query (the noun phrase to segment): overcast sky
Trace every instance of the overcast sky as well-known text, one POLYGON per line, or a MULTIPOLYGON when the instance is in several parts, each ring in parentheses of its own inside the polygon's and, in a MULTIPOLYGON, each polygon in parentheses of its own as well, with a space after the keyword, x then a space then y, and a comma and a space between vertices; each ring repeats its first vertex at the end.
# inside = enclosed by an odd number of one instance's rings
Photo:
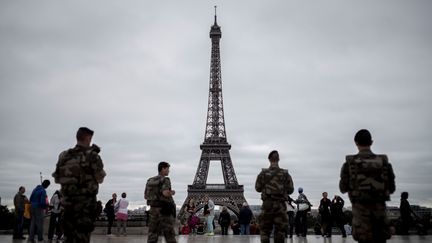
MULTIPOLYGON (((254 189, 255 179, 261 168, 268 167, 267 154, 274 149, 280 150, 280 166, 289 169, 296 188, 301 186, 314 206, 318 206, 322 191, 340 195, 338 187, 340 169, 346 154, 357 153, 352 139, 357 129, 368 128, 374 140, 373 152, 388 154, 396 175, 397 189, 388 205, 399 205, 400 193, 408 190, 411 203, 432 207, 432 130, 432 79, 432 1, 426 1, 199 1, 16 1, 0 1, 0 195, 2 204, 11 205, 13 196, 21 185, 27 187, 27 196, 39 182, 39 173, 50 180, 60 152, 75 145, 75 134, 78 127, 87 126, 95 131, 94 142, 102 148, 101 154, 107 175, 97 197, 105 203, 113 192, 127 192, 133 208, 144 205, 143 193, 146 179, 157 174, 157 162, 164 160, 170 162, 172 187, 176 190, 175 201, 180 206, 186 198, 187 184, 192 184, 201 154, 199 146, 204 139, 209 82, 211 45, 209 31, 214 19, 214 5, 218 5, 218 23, 222 28, 221 51, 224 108, 228 142, 232 145, 231 156, 238 181, 245 187, 245 196, 250 204, 261 204, 260 196, 254 189)), ((220 164, 214 163, 210 169, 208 183, 223 182, 220 164)), ((49 196, 60 186, 53 183, 48 189, 49 196)))

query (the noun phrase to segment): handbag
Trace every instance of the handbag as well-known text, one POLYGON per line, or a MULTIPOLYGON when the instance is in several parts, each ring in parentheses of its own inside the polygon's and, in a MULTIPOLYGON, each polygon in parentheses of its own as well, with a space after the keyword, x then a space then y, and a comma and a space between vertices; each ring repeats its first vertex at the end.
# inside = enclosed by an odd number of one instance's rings
POLYGON ((293 212, 296 210, 294 208, 290 203, 286 202, 287 213, 288 212, 293 212))
POLYGON ((298 206, 298 211, 305 211, 310 209, 310 205, 306 203, 299 203, 298 206))

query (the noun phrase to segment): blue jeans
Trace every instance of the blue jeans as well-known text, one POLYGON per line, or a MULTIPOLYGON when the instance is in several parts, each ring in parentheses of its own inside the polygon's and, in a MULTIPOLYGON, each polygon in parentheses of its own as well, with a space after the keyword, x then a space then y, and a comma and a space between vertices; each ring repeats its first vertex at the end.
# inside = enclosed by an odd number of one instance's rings
POLYGON ((38 236, 38 241, 42 241, 43 239, 43 221, 45 212, 45 209, 39 208, 31 208, 31 222, 30 231, 29 240, 34 240, 35 234, 39 235, 38 236), (37 232, 34 231, 37 230, 37 232))
POLYGON ((241 235, 249 235, 250 233, 250 224, 240 224, 240 229, 241 235))
POLYGON ((214 230, 213 225, 214 215, 211 216, 210 214, 208 217, 207 215, 207 233, 212 233, 214 230))

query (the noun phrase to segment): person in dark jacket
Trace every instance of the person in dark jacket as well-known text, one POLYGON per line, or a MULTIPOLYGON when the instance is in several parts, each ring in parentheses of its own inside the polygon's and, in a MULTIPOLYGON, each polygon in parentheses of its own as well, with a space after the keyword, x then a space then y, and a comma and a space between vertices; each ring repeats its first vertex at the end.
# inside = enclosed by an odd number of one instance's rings
POLYGON ((30 197, 31 207, 31 224, 30 229, 29 242, 34 242, 35 232, 38 236, 38 241, 43 241, 43 222, 45 211, 49 205, 46 192, 46 188, 50 185, 50 180, 44 180, 41 185, 38 185, 33 191, 30 197))
POLYGON ((18 191, 14 198, 15 215, 14 228, 13 235, 13 239, 26 239, 23 235, 24 210, 25 200, 27 199, 25 195, 24 196, 25 191, 25 187, 21 186, 20 186, 18 191))
POLYGON ((111 231, 113 223, 115 218, 115 214, 114 205, 116 204, 117 200, 116 201, 117 196, 116 193, 113 193, 112 195, 112 199, 108 200, 108 201, 105 206, 104 211, 106 214, 108 220, 107 231, 107 235, 109 236, 113 236, 111 231))
POLYGON ((319 209, 319 213, 321 217, 321 233, 323 237, 331 237, 331 233, 332 221, 330 210, 331 202, 327 197, 328 197, 328 193, 323 191, 322 195, 323 197, 320 202, 319 209))
POLYGON ((342 236, 344 239, 346 236, 346 232, 344 226, 345 222, 344 215, 343 211, 344 201, 340 196, 335 195, 333 201, 332 199, 331 207, 331 211, 332 219, 335 225, 341 230, 342 236))
POLYGON ((412 223, 413 223, 413 219, 412 215, 415 215, 407 199, 408 199, 409 195, 408 192, 402 192, 401 195, 400 209, 401 221, 401 234, 404 235, 408 235, 409 233, 409 229, 412 223))
POLYGON ((218 222, 221 226, 221 229, 222 235, 228 235, 228 227, 229 227, 231 222, 231 218, 229 213, 227 209, 228 208, 224 206, 222 209, 222 211, 220 214, 218 222))
POLYGON ((249 235, 250 233, 250 223, 252 219, 253 215, 253 214, 248 205, 246 202, 244 202, 242 208, 240 209, 239 216, 239 220, 241 235, 249 235))

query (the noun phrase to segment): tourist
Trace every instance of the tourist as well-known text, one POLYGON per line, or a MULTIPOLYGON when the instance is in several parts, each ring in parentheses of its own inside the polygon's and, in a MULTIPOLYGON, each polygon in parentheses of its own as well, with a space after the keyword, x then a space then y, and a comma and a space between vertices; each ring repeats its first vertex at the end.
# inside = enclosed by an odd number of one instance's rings
POLYGON ((306 237, 308 228, 307 225, 307 214, 311 209, 311 205, 306 196, 303 192, 303 188, 299 186, 298 191, 299 194, 297 200, 295 200, 296 205, 297 203, 296 224, 296 235, 306 237))
POLYGON ((332 221, 330 207, 331 206, 331 202, 328 198, 328 193, 323 191, 322 196, 324 197, 320 200, 320 204, 318 210, 321 217, 321 235, 324 237, 331 237, 332 221))
POLYGON ((121 200, 120 198, 116 204, 116 208, 117 206, 118 210, 116 214, 117 224, 117 235, 120 235, 120 227, 122 227, 122 231, 123 236, 126 236, 126 228, 128 217, 128 208, 129 202, 126 198, 127 195, 124 191, 121 195, 121 200))
POLYGON ((13 235, 13 239, 26 239, 23 235, 24 212, 25 208, 25 202, 26 196, 24 195, 25 191, 25 187, 21 186, 20 185, 19 189, 14 198, 15 215, 14 228, 13 235))
POLYGON ((221 227, 221 231, 222 235, 228 235, 228 228, 230 225, 231 221, 231 217, 228 211, 226 206, 225 205, 222 209, 221 213, 220 213, 218 222, 221 227))
POLYGON ((45 214, 45 212, 49 205, 47 202, 46 188, 50 185, 50 180, 44 180, 41 185, 38 185, 33 191, 30 197, 31 209, 31 222, 30 229, 29 242, 34 242, 35 233, 38 237, 38 241, 43 241, 43 221, 45 214))
POLYGON ((112 198, 108 200, 108 201, 105 205, 104 211, 106 215, 108 221, 107 228, 107 236, 112 236, 112 228, 115 217, 115 213, 114 206, 116 205, 117 201, 117 195, 118 194, 114 193, 112 194, 112 198))
POLYGON ((412 215, 416 215, 412 209, 407 199, 408 199, 409 195, 408 192, 402 192, 401 195, 400 206, 401 230, 401 234, 404 235, 408 235, 410 226, 412 225, 414 221, 412 215))
POLYGON ((295 207, 291 204, 293 203, 293 199, 292 198, 288 196, 287 205, 287 210, 288 220, 289 228, 287 231, 286 235, 290 237, 288 238, 292 238, 293 234, 295 219, 295 207))
POLYGON ((332 219, 334 223, 340 230, 342 234, 343 239, 344 238, 346 237, 346 233, 344 225, 345 223, 345 216, 343 212, 344 200, 339 196, 335 195, 333 201, 332 199, 331 207, 331 211, 332 219))
POLYGON ((207 236, 214 236, 214 220, 215 214, 214 210, 215 206, 214 202, 210 199, 208 195, 205 195, 204 200, 207 206, 208 214, 206 214, 207 230, 207 236))
POLYGON ((61 195, 59 190, 56 190, 52 197, 51 196, 50 205, 51 213, 48 234, 48 238, 49 240, 58 239, 60 238, 62 234, 60 224, 61 226, 61 199, 61 195), (54 231, 56 236, 54 239, 54 231))
POLYGON ((241 209, 240 208, 239 216, 239 220, 241 235, 249 235, 250 233, 250 223, 253 217, 253 214, 248 205, 246 202, 244 202, 241 209))

